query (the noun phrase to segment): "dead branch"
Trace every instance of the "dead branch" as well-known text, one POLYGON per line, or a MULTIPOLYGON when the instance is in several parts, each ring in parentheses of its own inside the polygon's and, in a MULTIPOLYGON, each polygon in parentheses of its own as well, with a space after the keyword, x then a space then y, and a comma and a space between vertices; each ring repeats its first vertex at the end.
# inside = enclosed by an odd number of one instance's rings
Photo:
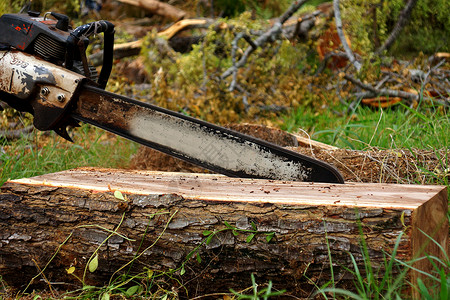
POLYGON ((256 45, 256 49, 252 44, 247 48, 242 56, 239 61, 222 73, 220 77, 222 79, 226 79, 231 75, 237 72, 239 68, 240 68, 246 64, 249 56, 258 48, 261 47, 267 43, 276 40, 282 32, 282 25, 308 0, 295 0, 283 15, 275 22, 271 28, 260 36, 254 41, 254 45, 256 45))
POLYGON ((361 68, 361 65, 356 59, 353 53, 348 44, 343 31, 342 21, 340 13, 339 2, 339 0, 333 0, 334 11, 335 15, 335 19, 336 29, 340 40, 346 54, 350 62, 354 65, 358 72, 361 68))
POLYGON ((167 3, 162 2, 155 0, 117 0, 120 2, 140 7, 154 14, 168 18, 174 21, 178 21, 184 18, 187 14, 186 12, 167 3))
POLYGON ((379 55, 380 54, 391 47, 394 42, 397 38, 399 34, 410 18, 412 10, 416 4, 418 0, 408 0, 407 4, 401 12, 398 20, 394 27, 394 28, 389 36, 385 41, 382 46, 375 51, 375 54, 379 55))
POLYGON ((344 78, 356 85, 369 92, 359 94, 359 96, 363 98, 371 97, 375 97, 381 95, 386 95, 390 97, 398 97, 410 100, 416 101, 419 99, 419 95, 417 94, 401 91, 397 90, 385 89, 378 89, 373 87, 372 85, 366 84, 355 78, 347 74, 343 76, 345 77, 344 78))
POLYGON ((306 37, 311 28, 315 25, 316 21, 316 17, 323 14, 321 10, 317 10, 312 13, 293 20, 294 22, 287 21, 284 25, 282 31, 283 29, 283 35, 289 37, 289 39, 294 39, 298 37, 306 37))
POLYGON ((196 27, 197 28, 207 28, 215 21, 212 19, 186 19, 177 22, 169 27, 163 31, 159 32, 158 35, 165 38, 170 39, 178 33, 188 28, 196 27))
MULTIPOLYGON (((236 35, 231 44, 232 44, 231 54, 233 67, 236 67, 236 52, 238 49, 238 41, 243 38, 245 40, 246 40, 253 49, 254 50, 256 50, 258 46, 254 43, 249 35, 243 32, 241 32, 236 35)), ((231 83, 229 89, 229 91, 233 91, 236 87, 237 81, 237 72, 233 72, 232 82, 231 83)))

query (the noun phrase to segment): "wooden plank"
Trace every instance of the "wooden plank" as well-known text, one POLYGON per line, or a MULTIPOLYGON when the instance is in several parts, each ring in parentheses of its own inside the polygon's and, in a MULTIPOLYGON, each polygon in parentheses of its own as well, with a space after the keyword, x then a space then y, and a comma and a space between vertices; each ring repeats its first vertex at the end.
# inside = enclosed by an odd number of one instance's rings
MULTIPOLYGON (((354 256, 360 269, 365 269, 360 247, 361 229, 369 249, 371 262, 374 267, 383 266, 384 252, 391 253, 399 233, 404 232, 397 256, 405 261, 423 253, 443 257, 444 253, 422 233, 429 234, 442 248, 448 244, 447 188, 439 186, 349 183, 342 185, 231 178, 219 175, 84 168, 10 181, 3 186, 0 195, 0 273, 7 280, 21 284, 35 274, 35 262, 42 268, 58 246, 71 236, 47 271, 47 277, 73 284, 73 278, 65 273, 65 268, 73 264, 79 273, 83 269, 87 259, 109 234, 99 228, 114 229, 123 220, 117 232, 134 240, 129 242, 119 235, 101 246, 99 270, 87 277, 94 282, 108 281, 112 273, 135 256, 143 236, 147 233, 143 247, 149 246, 158 236, 158 242, 141 255, 141 259, 133 264, 133 270, 137 272, 145 266, 158 271, 180 268, 189 253, 194 250, 203 259, 200 264, 192 257, 186 264, 186 274, 174 273, 183 281, 190 296, 223 291, 244 289, 250 285, 250 273, 255 273, 259 282, 273 281, 276 289, 286 288, 293 296, 307 297, 316 284, 320 285, 330 279, 328 248, 333 258, 334 273, 341 287, 352 286, 353 282, 343 267, 350 265, 350 253, 354 256), (206 246, 204 230, 219 232, 206 246), (116 189, 127 195, 128 201, 124 202, 112 196, 116 189), (258 230, 251 243, 246 242, 253 224, 258 230), (235 237, 225 224, 235 227, 240 234, 235 237), (273 239, 267 242, 267 235, 273 235, 273 239)), ((426 273, 433 267, 422 261, 415 266, 426 273)), ((411 278, 415 280, 419 274, 413 273, 411 278)))

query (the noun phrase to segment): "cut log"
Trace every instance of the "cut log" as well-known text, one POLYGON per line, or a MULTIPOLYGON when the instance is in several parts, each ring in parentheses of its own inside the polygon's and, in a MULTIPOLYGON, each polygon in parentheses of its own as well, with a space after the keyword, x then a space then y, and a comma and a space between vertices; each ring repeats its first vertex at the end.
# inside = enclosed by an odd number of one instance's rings
MULTIPOLYGON (((10 181, 0 189, 0 275, 9 284, 23 288, 45 265, 44 276, 50 282, 73 284, 76 279, 65 270, 75 266, 74 274, 81 278, 89 257, 98 249, 99 261, 97 271, 86 274, 86 284, 101 284, 131 269, 130 274, 152 270, 155 275, 170 271, 169 287, 178 290, 180 297, 193 297, 197 295, 243 289, 251 286, 250 274, 254 273, 258 283, 273 282, 274 289, 287 289, 287 294, 306 298, 314 288, 330 279, 329 250, 338 287, 353 287, 353 280, 344 267, 351 267, 350 253, 363 273, 364 265, 360 244, 362 236, 367 244, 372 268, 383 267, 384 253, 390 253, 402 232, 397 258, 406 261, 425 253, 438 257, 444 256, 435 243, 446 248, 448 240, 447 195, 445 187, 437 186, 348 183, 343 185, 229 178, 221 175, 153 172, 84 168, 10 181), (121 191, 126 201, 115 198, 114 191, 121 191), (434 238, 431 244, 425 234, 434 238)), ((432 267, 425 259, 415 265, 422 271, 430 272, 432 267)), ((411 279, 414 283, 419 273, 411 273, 411 279)), ((39 283, 43 276, 36 276, 34 283, 39 283)))
POLYGON ((120 2, 128 4, 139 7, 146 10, 151 13, 171 19, 173 21, 178 21, 186 16, 186 12, 182 10, 167 3, 162 2, 155 0, 117 0, 120 2))

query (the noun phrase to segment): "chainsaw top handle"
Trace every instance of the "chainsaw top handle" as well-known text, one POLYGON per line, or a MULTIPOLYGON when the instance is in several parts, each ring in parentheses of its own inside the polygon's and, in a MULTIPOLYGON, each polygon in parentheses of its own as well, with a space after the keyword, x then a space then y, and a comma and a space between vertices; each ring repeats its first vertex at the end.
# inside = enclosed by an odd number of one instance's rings
POLYGON ((95 34, 104 33, 103 65, 99 76, 97 82, 100 88, 104 89, 105 88, 112 69, 113 59, 114 35, 115 31, 114 26, 111 22, 105 20, 101 20, 79 26, 71 32, 69 37, 67 39, 67 51, 65 64, 66 68, 72 68, 76 53, 78 52, 81 57, 80 58, 83 64, 86 74, 89 74, 89 70, 86 55, 85 48, 87 44, 85 41, 90 35, 95 34), (80 51, 76 51, 77 47, 80 51))

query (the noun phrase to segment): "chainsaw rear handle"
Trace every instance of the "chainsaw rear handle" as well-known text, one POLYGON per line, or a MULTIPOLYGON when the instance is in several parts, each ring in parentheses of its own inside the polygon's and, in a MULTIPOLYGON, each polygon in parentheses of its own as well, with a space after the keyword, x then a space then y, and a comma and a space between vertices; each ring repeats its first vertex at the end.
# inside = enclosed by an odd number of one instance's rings
MULTIPOLYGON (((104 51, 103 64, 97 83, 101 89, 105 88, 111 72, 113 63, 114 33, 115 33, 114 26, 111 22, 103 20, 94 22, 82 25, 72 31, 67 39, 67 51, 65 64, 66 68, 71 69, 75 58, 76 49, 79 48, 80 58, 83 63, 87 69, 87 62, 85 51, 85 41, 90 35, 95 34, 104 33, 104 51)), ((86 68, 86 73, 89 72, 86 68)))

